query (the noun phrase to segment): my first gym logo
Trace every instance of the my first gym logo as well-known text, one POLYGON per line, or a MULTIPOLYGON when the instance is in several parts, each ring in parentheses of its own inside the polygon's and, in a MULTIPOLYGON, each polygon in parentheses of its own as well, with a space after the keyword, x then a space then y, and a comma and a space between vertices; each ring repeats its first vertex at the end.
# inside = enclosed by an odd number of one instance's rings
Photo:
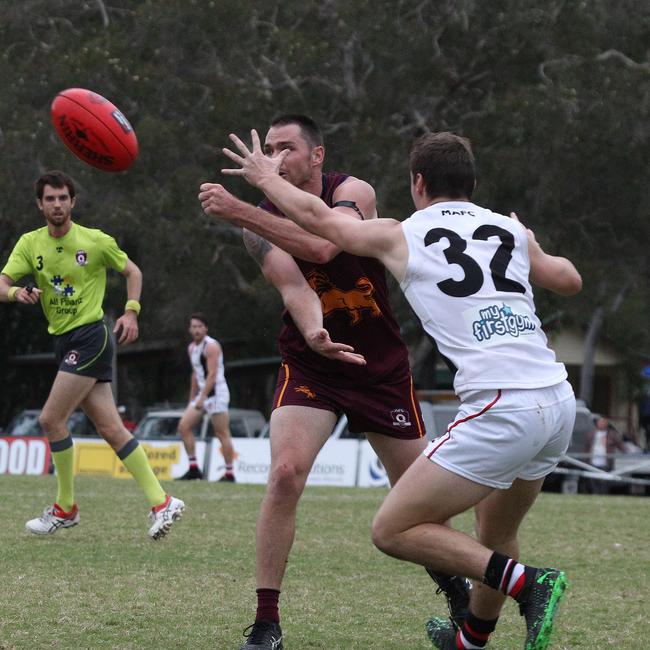
POLYGON ((536 328, 535 322, 527 315, 514 312, 511 306, 502 302, 502 306, 494 305, 479 310, 478 318, 472 322, 472 332, 477 341, 481 342, 488 341, 496 337, 511 336, 515 337, 533 333, 536 328))

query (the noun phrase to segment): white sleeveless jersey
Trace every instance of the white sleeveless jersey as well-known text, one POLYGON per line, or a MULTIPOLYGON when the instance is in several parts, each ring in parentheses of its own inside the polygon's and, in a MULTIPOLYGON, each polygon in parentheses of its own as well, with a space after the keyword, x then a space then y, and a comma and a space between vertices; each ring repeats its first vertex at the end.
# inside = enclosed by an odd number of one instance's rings
MULTIPOLYGON (((200 390, 202 390, 205 385, 208 372, 207 363, 207 359, 204 352, 206 345, 210 342, 218 343, 215 339, 207 335, 199 344, 191 343, 189 353, 192 367, 200 390)), ((224 369, 223 353, 221 353, 218 360, 215 385, 207 397, 212 397, 228 391, 227 385, 225 380, 224 369)))
POLYGON ((526 231, 518 222, 468 202, 455 201, 435 204, 415 213, 401 224, 408 247, 408 261, 405 277, 401 285, 406 297, 427 331, 435 340, 441 353, 449 359, 457 369, 453 385, 457 394, 472 390, 510 388, 537 388, 555 385, 568 377, 564 365, 556 361, 554 352, 550 349, 535 312, 532 289, 529 280, 530 265, 526 231))

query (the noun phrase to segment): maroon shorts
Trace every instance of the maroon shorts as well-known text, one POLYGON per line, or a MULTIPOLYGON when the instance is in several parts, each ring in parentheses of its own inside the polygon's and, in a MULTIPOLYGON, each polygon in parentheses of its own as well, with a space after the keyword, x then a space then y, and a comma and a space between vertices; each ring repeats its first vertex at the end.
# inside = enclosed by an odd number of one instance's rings
POLYGON ((338 414, 345 413, 348 419, 348 429, 354 433, 378 433, 401 439, 414 439, 424 437, 426 433, 419 405, 414 393, 412 378, 410 373, 396 381, 373 384, 360 383, 353 386, 343 386, 328 378, 320 378, 305 374, 292 365, 285 363, 280 367, 274 398, 273 409, 289 405, 303 406, 328 410, 338 414))

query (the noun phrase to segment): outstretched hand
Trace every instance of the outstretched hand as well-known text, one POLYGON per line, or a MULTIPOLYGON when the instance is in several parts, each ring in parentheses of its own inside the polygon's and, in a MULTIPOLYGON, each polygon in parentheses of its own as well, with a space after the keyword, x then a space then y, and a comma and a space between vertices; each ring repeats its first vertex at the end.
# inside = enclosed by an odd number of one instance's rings
POLYGON ((282 163, 290 151, 284 150, 274 157, 266 156, 262 150, 260 139, 256 129, 251 129, 252 151, 234 134, 228 135, 241 154, 241 156, 226 147, 222 149, 223 153, 235 163, 240 165, 240 169, 221 169, 222 173, 227 175, 244 177, 247 182, 254 186, 259 187, 259 183, 266 177, 278 175, 282 163))
POLYGON ((337 360, 355 365, 366 366, 366 361, 363 355, 354 352, 354 348, 346 344, 332 342, 327 329, 319 329, 311 335, 306 338, 306 342, 313 351, 329 359, 337 360))

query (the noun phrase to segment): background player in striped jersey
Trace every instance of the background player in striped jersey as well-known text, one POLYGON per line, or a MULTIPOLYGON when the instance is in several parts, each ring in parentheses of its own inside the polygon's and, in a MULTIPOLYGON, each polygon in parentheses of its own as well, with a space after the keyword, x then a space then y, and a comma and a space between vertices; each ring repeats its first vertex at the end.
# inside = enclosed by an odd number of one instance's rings
POLYGON ((220 441, 225 464, 225 472, 220 481, 235 482, 233 470, 234 451, 229 424, 228 408, 230 396, 224 373, 224 361, 222 348, 218 341, 208 335, 208 318, 202 313, 196 312, 189 316, 189 332, 193 339, 187 348, 192 370, 189 403, 179 423, 179 429, 189 460, 189 469, 180 479, 185 480, 199 479, 204 478, 196 460, 194 428, 206 412, 210 415, 215 435, 220 441))
MULTIPOLYGON (((328 438, 340 412, 346 413, 351 431, 365 434, 387 471, 392 485, 426 446, 419 406, 415 398, 407 351, 390 306, 384 268, 375 258, 344 253, 340 247, 304 231, 282 215, 281 211, 267 199, 256 208, 233 197, 221 185, 204 184, 199 197, 207 214, 229 220, 245 228, 245 244, 260 266, 267 280, 279 290, 286 306, 278 344, 282 358, 271 419, 271 470, 257 525, 257 615, 244 650, 258 650, 282 647, 278 607, 280 589, 295 530, 297 505, 313 462, 328 438), (331 343, 327 332, 335 342, 349 346, 340 350, 324 349, 324 343, 331 343)), ((375 190, 363 180, 338 172, 323 173, 325 150, 321 131, 314 121, 303 115, 285 115, 274 119, 264 141, 264 151, 271 158, 288 149, 279 172, 288 182, 310 194, 350 224, 376 220, 375 190)), ((468 601, 464 580, 430 573, 453 599, 454 616, 461 621, 468 601)))
POLYGON ((415 142, 410 157, 411 193, 417 211, 403 222, 386 219, 351 223, 309 194, 284 181, 278 173, 289 151, 270 159, 263 154, 257 133, 253 131, 253 153, 235 136, 230 136, 242 155, 227 150, 229 157, 243 168, 224 172, 244 176, 296 222, 353 254, 374 256, 382 261, 400 283, 406 297, 443 354, 458 368, 453 385, 462 402, 457 419, 440 438, 432 442, 394 486, 373 521, 373 541, 387 554, 452 574, 467 575, 476 581, 467 618, 459 631, 442 618, 429 621, 429 634, 436 647, 446 650, 484 648, 494 627, 505 596, 516 599, 527 622, 526 650, 544 650, 549 642, 555 612, 566 586, 566 575, 557 569, 540 569, 519 563, 518 527, 536 498, 546 475, 552 472, 569 444, 575 415, 575 399, 564 367, 548 347, 535 311, 531 282, 567 296, 580 291, 582 279, 570 260, 545 254, 533 235, 514 219, 496 214, 469 201, 476 184, 474 160, 469 141, 450 133, 428 133, 415 142), (449 518, 476 505, 478 541, 445 525, 449 518))
POLYGON ((0 276, 0 301, 34 305, 40 303, 48 323, 48 332, 54 336, 56 357, 59 368, 39 421, 49 440, 56 472, 58 490, 55 504, 46 508, 42 516, 26 522, 27 529, 34 534, 53 534, 60 528, 68 528, 79 524, 79 513, 74 497, 74 460, 73 441, 65 423, 76 408, 81 407, 142 488, 151 507, 149 534, 154 540, 164 536, 186 507, 182 501, 166 494, 153 472, 143 449, 124 426, 117 409, 109 383, 112 379, 113 339, 103 319, 102 303, 104 298, 107 268, 115 269, 126 278, 128 298, 124 313, 116 322, 114 333, 119 333, 119 344, 128 344, 137 339, 142 273, 118 246, 113 238, 99 230, 87 228, 72 221, 72 210, 75 204, 75 188, 72 179, 62 172, 52 170, 35 181, 36 202, 46 221, 46 226, 24 234, 16 244, 0 276), (33 275, 37 288, 29 289, 13 284, 26 275, 33 275))

